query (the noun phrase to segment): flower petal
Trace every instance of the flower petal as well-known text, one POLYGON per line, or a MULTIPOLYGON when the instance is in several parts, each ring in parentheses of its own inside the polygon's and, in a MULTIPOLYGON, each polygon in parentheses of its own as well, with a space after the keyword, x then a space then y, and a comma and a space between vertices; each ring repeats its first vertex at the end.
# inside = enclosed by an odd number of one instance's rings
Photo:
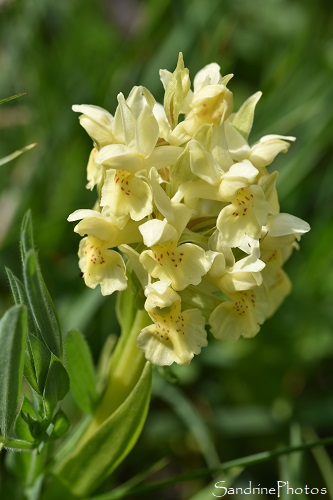
POLYGON ((113 116, 103 108, 93 105, 73 105, 72 107, 73 111, 82 113, 79 118, 81 126, 86 130, 89 135, 99 148, 111 143, 114 141, 112 130, 113 120, 113 116))

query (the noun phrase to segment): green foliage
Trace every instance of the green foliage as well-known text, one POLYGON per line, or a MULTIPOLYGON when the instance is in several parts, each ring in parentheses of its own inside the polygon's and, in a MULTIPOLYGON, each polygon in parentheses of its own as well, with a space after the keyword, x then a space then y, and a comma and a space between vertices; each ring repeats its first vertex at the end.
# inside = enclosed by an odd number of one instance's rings
MULTIPOLYGON (((79 435, 74 447, 70 436, 66 454, 60 454, 51 469, 53 480, 46 491, 45 498, 55 498, 65 490, 68 499, 72 494, 86 495, 93 491, 123 460, 135 444, 140 434, 147 415, 151 390, 151 368, 148 362, 144 367, 143 354, 137 350, 136 345, 129 346, 130 336, 135 342, 139 325, 146 320, 146 313, 141 311, 136 316, 125 314, 124 303, 118 307, 124 329, 124 337, 120 345, 121 355, 115 356, 108 379, 114 377, 110 402, 108 402, 110 386, 96 409, 98 400, 96 387, 98 382, 89 346, 80 332, 76 330, 69 330, 64 338, 55 307, 43 279, 34 242, 31 214, 29 211, 23 218, 20 241, 24 282, 15 276, 11 270, 7 269, 9 282, 16 305, 6 312, 0 322, 0 412, 1 446, 11 450, 32 450, 29 459, 9 459, 9 469, 19 477, 24 492, 32 498, 39 498, 41 485, 46 471, 43 466, 52 450, 51 444, 65 436, 70 428, 71 422, 60 405, 69 392, 82 412, 94 414, 97 424, 87 434, 79 435), (121 381, 120 370, 126 368, 124 388, 117 387, 121 381), (30 389, 22 391, 23 374, 30 389), (131 368, 126 367, 126 349, 131 368), (140 355, 138 363, 135 358, 137 351, 140 355)), ((135 295, 131 292, 126 295, 134 306, 135 295)))
POLYGON ((7 268, 7 274, 14 299, 16 303, 2 318, 0 334, 1 382, 1 430, 5 445, 9 448, 23 449, 27 446, 41 449, 44 443, 61 435, 68 430, 67 418, 59 408, 59 403, 69 391, 69 377, 61 361, 51 350, 62 356, 61 348, 62 342, 60 325, 56 315, 55 309, 44 282, 40 269, 34 245, 31 215, 29 211, 23 219, 20 240, 24 279, 24 284, 7 268), (24 394, 22 407, 19 408, 23 375, 31 388, 31 396, 24 394))
POLYGON ((24 282, 30 310, 38 331, 45 344, 53 354, 61 359, 63 354, 62 351, 62 336, 60 324, 51 298, 46 287, 40 270, 36 251, 34 249, 31 218, 29 211, 23 221, 21 235, 21 250, 23 265, 24 282))
POLYGON ((26 311, 24 307, 16 305, 9 309, 0 321, 0 364, 1 368, 0 381, 0 427, 2 436, 1 440, 6 444, 6 439, 10 434, 11 430, 16 418, 23 376, 24 358, 27 327, 26 311))
MULTIPOLYGON (((69 491, 82 497, 91 493, 117 467, 132 448, 140 435, 145 420, 149 405, 151 386, 151 365, 147 362, 140 378, 128 397, 110 417, 105 420, 102 424, 87 440, 83 440, 82 445, 76 448, 75 452, 67 459, 55 473, 62 483, 66 484, 69 491)), ((44 498, 47 499, 48 493, 44 498)))
POLYGON ((96 375, 90 350, 86 341, 80 332, 76 330, 72 330, 67 332, 65 338, 65 360, 66 366, 70 379, 71 390, 75 401, 78 407, 84 412, 92 414, 97 400, 96 383, 96 375))

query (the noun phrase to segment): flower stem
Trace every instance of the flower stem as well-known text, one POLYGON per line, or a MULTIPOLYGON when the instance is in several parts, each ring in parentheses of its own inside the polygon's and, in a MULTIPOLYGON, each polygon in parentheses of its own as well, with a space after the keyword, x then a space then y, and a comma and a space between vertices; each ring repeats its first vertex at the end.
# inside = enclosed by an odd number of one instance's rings
POLYGON ((93 416, 93 418, 84 436, 84 440, 90 437, 99 426, 122 404, 133 389, 140 377, 146 361, 143 352, 139 350, 136 344, 137 337, 142 328, 143 328, 152 322, 145 310, 138 310, 135 317, 131 328, 127 336, 124 331, 117 344, 111 363, 108 382, 105 392, 93 416))

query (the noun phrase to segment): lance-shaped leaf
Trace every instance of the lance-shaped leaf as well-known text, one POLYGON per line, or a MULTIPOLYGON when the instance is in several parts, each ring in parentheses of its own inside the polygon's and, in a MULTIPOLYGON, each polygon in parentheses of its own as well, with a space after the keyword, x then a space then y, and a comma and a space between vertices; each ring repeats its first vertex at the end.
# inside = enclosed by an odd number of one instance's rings
POLYGON ((28 305, 28 301, 26 295, 23 283, 15 276, 9 268, 5 268, 9 282, 11 290, 15 303, 16 304, 23 304, 28 305))
POLYGON ((21 226, 20 241, 20 245, 22 261, 24 264, 25 257, 29 250, 35 250, 33 234, 32 217, 31 212, 29 209, 24 216, 21 226))
POLYGON ((25 152, 35 147, 37 143, 33 143, 20 149, 0 159, 0 166, 1 166, 15 159, 25 152))
POLYGON ((68 372, 70 380, 70 386, 73 397, 78 407, 85 413, 92 413, 97 399, 96 386, 96 377, 91 353, 86 341, 81 333, 76 330, 67 331, 65 338, 65 352, 66 368, 68 372))
POLYGON ((68 392, 70 384, 68 375, 66 370, 60 361, 56 357, 52 355, 50 365, 45 383, 43 398, 44 407, 45 413, 48 419, 52 418, 54 410, 56 409, 58 402, 62 400, 68 392))
POLYGON ((25 287, 28 298, 30 308, 35 322, 42 338, 49 350, 53 353, 60 359, 62 358, 62 341, 60 324, 56 312, 54 305, 44 282, 40 269, 36 253, 34 250, 30 250, 25 254, 23 249, 24 261, 24 279, 25 287))
POLYGON ((19 93, 12 96, 7 97, 2 99, 0 99, 0 104, 2 104, 14 99, 18 98, 26 94, 24 91, 23 93, 19 93))
POLYGON ((51 356, 50 350, 34 335, 30 334, 27 341, 28 353, 25 364, 25 376, 30 384, 38 394, 42 395, 44 390, 46 380, 50 364, 51 356))
POLYGON ((34 441, 33 432, 34 423, 38 422, 39 416, 36 410, 33 405, 28 398, 24 397, 24 398, 20 413, 17 418, 15 422, 15 436, 19 439, 32 442, 34 441))
POLYGON ((9 268, 5 268, 11 290, 15 304, 21 304, 27 306, 28 322, 28 332, 36 334, 37 333, 37 329, 34 323, 32 315, 29 309, 29 303, 28 299, 24 285, 20 279, 12 273, 12 272, 9 268))
POLYGON ((16 418, 23 375, 25 349, 27 328, 27 316, 25 307, 20 305, 15 305, 6 312, 0 322, 0 421, 0 425, 2 436, 7 437, 16 418))
POLYGON ((96 429, 94 433, 77 445, 74 453, 56 469, 55 474, 62 483, 75 495, 85 497, 97 488, 124 459, 133 447, 139 437, 147 415, 151 390, 151 365, 147 362, 140 378, 131 393, 120 407, 96 429))

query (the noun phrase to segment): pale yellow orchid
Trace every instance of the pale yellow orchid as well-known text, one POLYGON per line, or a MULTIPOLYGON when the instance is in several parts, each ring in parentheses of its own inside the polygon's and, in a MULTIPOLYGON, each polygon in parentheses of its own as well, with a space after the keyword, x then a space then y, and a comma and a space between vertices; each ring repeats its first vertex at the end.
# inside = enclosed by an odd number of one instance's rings
POLYGON ((127 98, 120 92, 114 116, 99 107, 82 105, 72 108, 81 113, 80 121, 95 143, 87 167, 88 189, 97 188, 98 198, 93 210, 78 210, 69 216, 70 221, 79 221, 74 230, 84 237, 80 245, 80 266, 86 284, 93 288, 99 284, 104 295, 124 290, 129 280, 142 289, 137 295, 144 319, 136 342, 149 361, 157 365, 186 364, 207 344, 206 327, 209 326, 214 337, 233 340, 256 335, 265 319, 273 314, 290 291, 291 283, 283 268, 302 235, 310 229, 307 223, 291 215, 281 213, 276 185, 277 172, 270 172, 268 168, 278 154, 287 152, 295 137, 280 135, 266 135, 253 144, 249 142, 256 106, 261 96, 259 91, 250 97, 233 113, 233 95, 227 87, 232 75, 221 76, 219 64, 213 63, 206 66, 195 75, 192 89, 189 72, 180 53, 175 71, 161 70, 160 75, 165 91, 163 107, 144 86, 134 87, 127 98))

